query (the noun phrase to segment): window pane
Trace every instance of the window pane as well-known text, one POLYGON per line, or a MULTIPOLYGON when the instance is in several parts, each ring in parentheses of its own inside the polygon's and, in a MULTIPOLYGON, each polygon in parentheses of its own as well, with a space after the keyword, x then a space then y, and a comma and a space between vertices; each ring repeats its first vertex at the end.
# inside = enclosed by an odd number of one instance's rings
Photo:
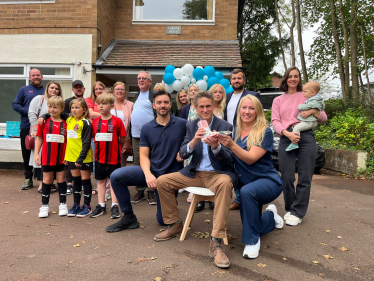
POLYGON ((213 0, 134 0, 135 4, 134 17, 135 20, 201 20, 213 20, 213 0))
MULTIPOLYGON (((61 87, 62 93, 62 97, 64 100, 68 98, 72 97, 72 81, 66 81, 52 80, 59 83, 61 87)), ((43 80, 42 84, 45 88, 50 80, 43 80)))
POLYGON ((7 67, 1 66, 0 69, 0 75, 11 75, 9 74, 23 75, 24 73, 24 67, 7 67))
MULTIPOLYGON (((34 67, 41 71, 42 75, 59 75, 70 76, 70 68, 58 68, 38 67, 34 67)), ((35 68, 31 66, 31 68, 29 69, 35 68)))
POLYGON ((13 110, 12 105, 13 102, 16 96, 18 91, 21 87, 26 85, 26 80, 24 79, 22 80, 0 80, 0 99, 3 106, 1 107, 0 114, 0 123, 4 123, 7 121, 20 121, 20 114, 13 110))

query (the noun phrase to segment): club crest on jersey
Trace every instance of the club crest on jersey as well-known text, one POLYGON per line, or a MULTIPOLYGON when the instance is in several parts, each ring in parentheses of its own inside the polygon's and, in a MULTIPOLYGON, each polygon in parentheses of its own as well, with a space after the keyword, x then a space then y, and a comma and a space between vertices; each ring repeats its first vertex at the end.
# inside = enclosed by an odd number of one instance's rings
POLYGON ((74 128, 74 131, 78 131, 79 125, 77 123, 74 128))
POLYGON ((107 131, 109 132, 113 132, 114 130, 114 125, 108 125, 108 127, 107 131))
POLYGON ((60 130, 60 134, 63 135, 67 132, 66 131, 65 128, 61 128, 60 130))

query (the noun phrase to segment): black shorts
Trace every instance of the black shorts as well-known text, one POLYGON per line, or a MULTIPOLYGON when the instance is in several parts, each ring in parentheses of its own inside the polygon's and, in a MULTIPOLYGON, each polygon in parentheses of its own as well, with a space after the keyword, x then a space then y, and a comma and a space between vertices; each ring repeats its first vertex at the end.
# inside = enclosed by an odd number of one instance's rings
POLYGON ((96 162, 95 163, 95 179, 98 180, 103 180, 107 178, 110 178, 110 175, 117 169, 121 167, 120 165, 116 165, 104 164, 96 162))
POLYGON ((91 171, 93 170, 93 162, 87 163, 83 163, 81 167, 76 167, 75 162, 68 162, 68 167, 71 171, 72 170, 78 169, 84 171, 88 170, 91 171))
POLYGON ((64 171, 66 166, 63 163, 62 165, 52 166, 42 166, 42 172, 60 172, 64 171))

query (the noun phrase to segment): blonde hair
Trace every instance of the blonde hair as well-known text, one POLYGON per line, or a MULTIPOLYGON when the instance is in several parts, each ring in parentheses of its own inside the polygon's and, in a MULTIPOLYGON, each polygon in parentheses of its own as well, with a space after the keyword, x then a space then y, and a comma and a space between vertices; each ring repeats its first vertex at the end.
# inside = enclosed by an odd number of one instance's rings
POLYGON ((162 90, 166 92, 167 92, 165 85, 162 83, 156 83, 154 87, 154 91, 162 90))
POLYGON ((96 100, 95 89, 96 85, 100 85, 103 89, 104 92, 105 87, 104 83, 101 82, 101 81, 97 81, 93 84, 92 91, 90 97, 90 98, 94 104, 96 100))
POLYGON ((197 92, 200 91, 199 86, 198 88, 197 84, 190 84, 188 87, 187 96, 188 102, 191 103, 192 101, 190 99, 189 95, 190 89, 191 87, 195 87, 197 90, 197 92))
POLYGON ((182 89, 177 93, 176 100, 178 110, 181 110, 183 106, 184 105, 180 102, 179 95, 180 97, 180 93, 186 93, 188 98, 188 93, 186 89, 182 89))
POLYGON ((237 141, 241 135, 243 128, 243 123, 240 112, 243 102, 248 99, 252 101, 256 112, 256 117, 253 126, 247 139, 247 151, 253 146, 261 146, 265 133, 267 127, 267 123, 261 103, 258 98, 249 94, 242 98, 239 104, 237 112, 237 125, 234 142, 237 141))
POLYGON ((51 84, 53 84, 57 85, 59 92, 58 96, 62 97, 62 91, 61 86, 58 82, 52 81, 50 81, 46 86, 45 92, 44 96, 46 100, 49 100, 50 96, 51 97, 48 93, 48 90, 51 84))
POLYGON ((73 104, 78 103, 82 108, 86 109, 86 110, 83 115, 83 118, 88 119, 90 119, 90 115, 87 103, 85 101, 83 98, 79 98, 77 99, 73 99, 70 103, 70 110, 71 112, 71 108, 73 104))
POLYGON ((97 98, 96 102, 97 104, 102 103, 108 103, 112 105, 114 104, 115 100, 115 99, 114 95, 110 94, 102 94, 97 98))
POLYGON ((222 91, 222 99, 219 103, 220 113, 223 114, 224 112, 224 110, 226 106, 226 93, 224 87, 220 84, 215 84, 209 89, 209 93, 210 91, 214 96, 214 92, 216 87, 220 87, 222 91))
POLYGON ((47 104, 49 106, 57 106, 61 108, 63 111, 64 109, 65 103, 63 99, 61 98, 63 97, 57 96, 53 96, 49 98, 47 104))

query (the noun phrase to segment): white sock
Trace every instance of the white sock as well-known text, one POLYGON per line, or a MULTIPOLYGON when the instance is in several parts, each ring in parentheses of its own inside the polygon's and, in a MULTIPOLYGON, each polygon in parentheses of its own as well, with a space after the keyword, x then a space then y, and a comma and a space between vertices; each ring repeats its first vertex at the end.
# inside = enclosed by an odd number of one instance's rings
POLYGON ((118 206, 118 203, 112 203, 112 207, 116 205, 118 206))
POLYGON ((102 208, 105 208, 106 204, 104 203, 99 203, 102 208))

